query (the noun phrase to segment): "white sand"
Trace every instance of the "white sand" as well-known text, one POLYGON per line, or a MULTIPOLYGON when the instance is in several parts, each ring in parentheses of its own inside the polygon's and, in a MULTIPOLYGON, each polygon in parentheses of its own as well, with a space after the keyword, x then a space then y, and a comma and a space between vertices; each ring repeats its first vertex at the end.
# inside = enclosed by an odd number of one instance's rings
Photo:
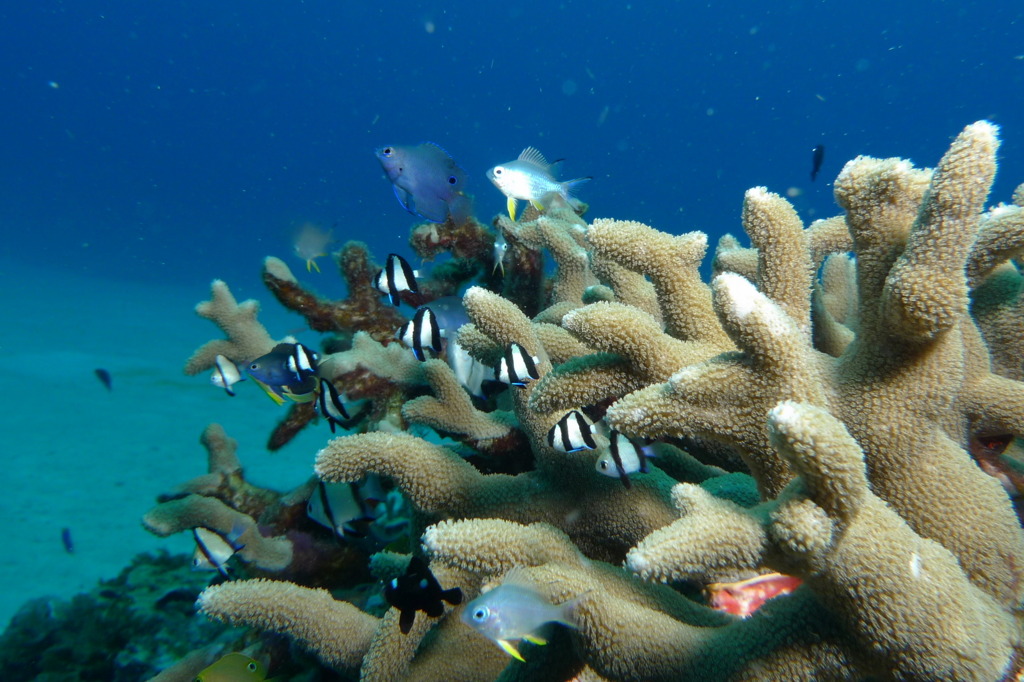
MULTIPOLYGON (((251 381, 238 385, 235 399, 208 383, 208 377, 186 377, 180 368, 194 348, 220 332, 213 324, 194 315, 193 305, 208 296, 208 282, 184 282, 179 290, 100 281, 0 264, 0 458, 3 486, 0 511, 4 531, 0 567, 0 628, 26 599, 47 595, 69 596, 93 586, 98 579, 113 577, 138 552, 163 548, 177 552, 192 552, 188 535, 164 539, 150 535, 140 526, 140 516, 153 505, 156 495, 206 471, 205 451, 197 441, 206 423, 217 421, 240 443, 239 453, 250 481, 287 487, 297 485, 310 475, 314 455, 331 435, 323 422, 307 429, 295 442, 275 454, 265 451, 266 438, 286 408, 274 405, 251 381), (93 373, 100 366, 112 373, 114 390, 108 393, 93 373), (75 552, 66 554, 60 537, 64 526, 71 530, 75 552)), ((268 292, 260 291, 261 318, 276 338, 303 324, 301 318, 284 311, 268 292)), ((259 281, 254 267, 250 288, 259 281)))

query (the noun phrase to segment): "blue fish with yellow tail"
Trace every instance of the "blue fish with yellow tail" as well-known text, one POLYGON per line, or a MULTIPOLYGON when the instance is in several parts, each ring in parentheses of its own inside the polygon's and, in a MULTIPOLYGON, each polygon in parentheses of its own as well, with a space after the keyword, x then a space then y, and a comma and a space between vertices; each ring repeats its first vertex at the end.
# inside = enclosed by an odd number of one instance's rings
POLYGON ((443 222, 450 217, 457 222, 462 222, 471 215, 472 208, 470 200, 464 193, 467 176, 465 172, 444 149, 430 141, 416 145, 407 146, 391 145, 379 148, 375 151, 376 155, 393 186, 395 195, 403 207, 409 212, 432 222, 443 222))
POLYGON ((302 344, 294 343, 281 343, 268 353, 252 361, 246 368, 246 372, 267 394, 277 404, 283 404, 286 399, 296 402, 310 402, 316 400, 318 387, 316 370, 319 357, 315 352, 302 344))

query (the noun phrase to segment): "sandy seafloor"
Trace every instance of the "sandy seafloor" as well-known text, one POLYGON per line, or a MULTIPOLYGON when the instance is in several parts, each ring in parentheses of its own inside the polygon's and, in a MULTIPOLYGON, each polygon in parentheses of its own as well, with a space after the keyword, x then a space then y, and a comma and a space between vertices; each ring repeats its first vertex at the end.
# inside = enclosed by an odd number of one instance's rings
MULTIPOLYGON (((4 537, 0 554, 0 628, 26 600, 47 595, 66 597, 93 587, 100 578, 113 578, 135 553, 163 548, 175 552, 192 552, 192 539, 186 534, 164 539, 151 535, 140 525, 140 517, 154 504, 156 495, 206 471, 206 454, 197 440, 206 424, 219 421, 239 443, 239 453, 249 481, 282 489, 297 485, 312 473, 313 456, 331 436, 324 422, 312 426, 282 450, 271 454, 265 448, 267 436, 286 408, 276 406, 251 381, 238 385, 235 399, 208 383, 208 376, 188 377, 181 372, 184 361, 197 346, 220 333, 213 324, 194 315, 194 304, 209 297, 209 281, 184 281, 175 287, 107 281, 12 264, 0 259, 0 459, 3 469, 0 509, 4 537), (96 367, 108 368, 113 377, 113 392, 108 392, 93 374, 96 367), (75 553, 66 553, 61 538, 62 527, 71 529, 75 553)), ((258 262, 243 289, 263 305, 260 318, 277 339, 303 323, 301 318, 286 311, 259 284, 258 262)))

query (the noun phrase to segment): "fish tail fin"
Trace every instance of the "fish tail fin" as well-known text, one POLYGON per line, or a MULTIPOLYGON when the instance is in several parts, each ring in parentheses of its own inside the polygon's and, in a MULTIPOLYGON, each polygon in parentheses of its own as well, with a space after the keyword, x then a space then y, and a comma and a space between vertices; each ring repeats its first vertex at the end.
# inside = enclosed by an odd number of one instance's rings
POLYGON ((586 176, 577 178, 560 183, 561 187, 562 187, 566 197, 567 198, 573 195, 573 194, 580 185, 593 180, 593 176, 586 176))
POLYGON ((441 595, 441 599, 452 605, 457 605, 461 603, 463 595, 461 589, 457 587, 442 591, 441 595))
POLYGON ((589 590, 574 598, 557 606, 560 612, 560 618, 556 621, 568 627, 577 628, 576 619, 576 613, 580 606, 591 594, 594 590, 589 590))
POLYGON ((449 217, 454 224, 459 225, 463 224, 473 216, 473 203, 471 198, 460 191, 448 202, 449 212, 449 217))
POLYGON ((244 543, 238 542, 242 535, 246 532, 247 528, 246 524, 240 520, 236 520, 233 524, 229 532, 225 535, 225 539, 228 543, 235 551, 239 551, 245 547, 244 543))

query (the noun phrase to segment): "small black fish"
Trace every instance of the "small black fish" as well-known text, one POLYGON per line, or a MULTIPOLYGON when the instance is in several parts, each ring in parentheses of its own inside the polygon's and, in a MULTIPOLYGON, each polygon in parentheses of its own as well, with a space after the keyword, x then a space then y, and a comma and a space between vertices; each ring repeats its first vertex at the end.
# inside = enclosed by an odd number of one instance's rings
POLYGON ((385 598, 389 604, 400 611, 400 629, 403 634, 408 634, 414 622, 416 611, 423 611, 431 618, 441 617, 444 609, 442 601, 456 606, 462 602, 462 591, 459 587, 443 590, 425 562, 418 557, 413 557, 410 561, 405 574, 386 583, 384 592, 385 598))
POLYGON ((108 391, 112 391, 112 376, 109 371, 103 368, 96 368, 94 371, 95 375, 108 391))
POLYGON ((61 537, 64 549, 69 554, 73 554, 75 550, 72 536, 69 528, 66 527, 61 530, 61 537))
POLYGON ((813 148, 811 178, 812 182, 815 181, 818 174, 822 166, 824 158, 825 149, 824 145, 819 144, 813 148))

